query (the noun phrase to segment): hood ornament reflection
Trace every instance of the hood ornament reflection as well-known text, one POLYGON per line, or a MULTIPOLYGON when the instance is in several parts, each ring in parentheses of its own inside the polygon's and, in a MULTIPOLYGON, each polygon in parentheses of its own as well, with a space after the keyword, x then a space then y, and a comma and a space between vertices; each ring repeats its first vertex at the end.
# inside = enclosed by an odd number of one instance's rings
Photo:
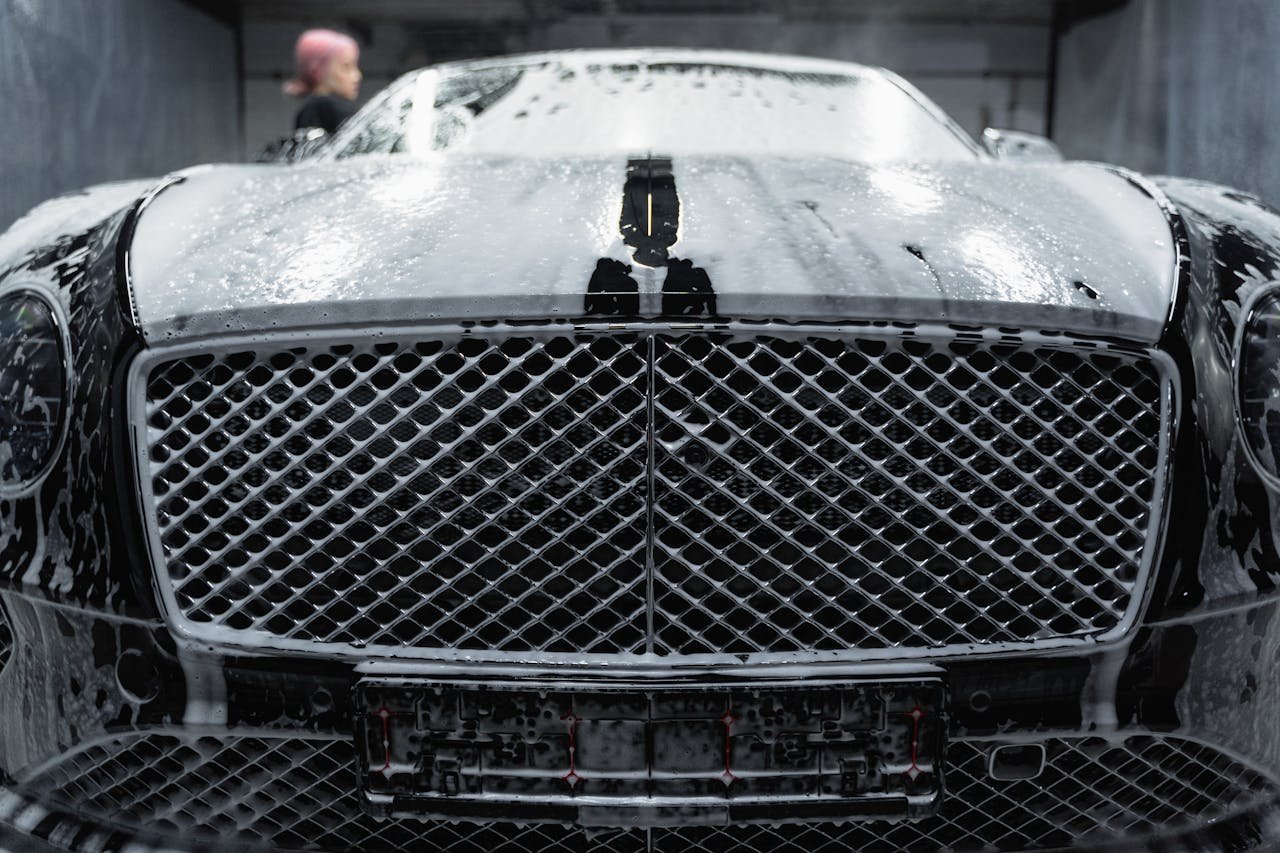
MULTIPOLYGON (((650 156, 628 159, 619 223, 619 230, 624 244, 632 249, 634 264, 649 268, 668 267, 662 289, 661 312, 663 316, 716 316, 716 296, 708 273, 692 261, 671 256, 670 249, 677 242, 680 225, 680 204, 671 157, 650 156)), ((587 315, 636 316, 640 314, 639 284, 632 276, 633 266, 615 259, 600 258, 591 276, 583 309, 587 315)))
POLYGON ((648 157, 628 160, 619 227, 625 244, 635 250, 633 256, 636 263, 650 267, 666 266, 669 248, 676 242, 679 226, 680 205, 670 157, 648 157))

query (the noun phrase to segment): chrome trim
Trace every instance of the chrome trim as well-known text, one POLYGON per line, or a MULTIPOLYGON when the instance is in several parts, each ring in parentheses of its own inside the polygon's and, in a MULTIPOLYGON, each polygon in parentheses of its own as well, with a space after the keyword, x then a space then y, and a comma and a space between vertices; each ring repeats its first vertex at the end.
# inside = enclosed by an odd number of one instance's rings
POLYGON ((1147 578, 1138 582, 1134 597, 1141 600, 1138 615, 1145 613, 1154 592, 1154 577, 1166 544, 1170 517, 1173 504, 1171 484, 1174 473, 1174 449, 1181 430, 1183 387, 1180 371, 1174 358, 1162 350, 1152 348, 1146 352, 1160 372, 1162 379, 1160 454, 1159 469, 1157 473, 1157 489, 1153 494, 1147 540, 1144 544, 1143 557, 1147 578))
MULTIPOLYGON (((991 747, 987 754, 987 773, 990 778, 997 779, 995 771, 995 760, 997 752, 1001 749, 1010 747, 1027 746, 1034 748, 1038 751, 1040 770, 1033 776, 1025 777, 1026 780, 1032 780, 1036 778, 1043 772, 1047 756, 1044 740, 1032 742, 1015 741, 1008 743, 997 743, 991 747)), ((1012 779, 1001 781, 1016 781, 1012 779)))
POLYGON ((190 169, 168 175, 153 187, 135 203, 128 213, 117 247, 117 274, 119 278, 117 285, 122 291, 129 322, 131 328, 140 332, 142 328, 135 291, 131 266, 132 252, 132 245, 138 222, 147 209, 161 193, 173 186, 186 182, 188 173, 202 171, 200 167, 190 169))
POLYGON ((1016 335, 997 329, 962 331, 939 325, 870 324, 794 325, 779 323, 605 323, 442 325, 419 325, 330 331, 284 332, 266 336, 233 336, 170 344, 146 350, 129 366, 129 416, 135 454, 148 460, 147 379, 150 368, 163 361, 189 356, 294 344, 321 343, 335 346, 388 338, 446 340, 618 332, 643 333, 732 332, 763 337, 874 337, 971 342, 1118 354, 1149 359, 1160 380, 1160 436, 1147 527, 1140 562, 1128 604, 1115 627, 1092 637, 1058 637, 1045 640, 917 648, 907 647, 737 654, 702 654, 676 655, 548 652, 499 652, 465 649, 380 648, 284 639, 264 631, 234 630, 216 626, 206 630, 183 617, 172 584, 161 580, 168 569, 160 541, 151 477, 139 471, 139 488, 153 583, 164 618, 179 639, 200 647, 226 649, 250 655, 288 654, 311 658, 382 662, 421 667, 462 665, 481 670, 533 665, 555 672, 611 676, 652 672, 730 674, 757 667, 813 666, 982 656, 1001 657, 1030 651, 1049 652, 1086 648, 1093 650, 1124 640, 1136 624, 1151 594, 1151 580, 1167 520, 1173 437, 1177 419, 1178 373, 1172 358, 1157 349, 1120 342, 1038 332, 1016 335))
POLYGON ((1169 334, 1178 318, 1179 310, 1187 297, 1187 289, 1190 283, 1192 262, 1190 244, 1184 219, 1179 208, 1160 187, 1143 174, 1122 167, 1104 163, 1090 163, 1125 180, 1145 194, 1157 205, 1167 222, 1175 252, 1170 291, 1169 310, 1165 320, 1164 334, 1169 334))
POLYGON ((18 275, 0 285, 0 299, 19 293, 27 293, 39 300, 49 309, 54 329, 58 339, 63 380, 64 397, 57 439, 50 448, 47 459, 39 472, 29 480, 16 486, 8 486, 0 481, 0 499, 14 499, 28 497, 36 492, 53 470, 60 458, 65 447, 70 428, 71 412, 75 387, 75 377, 71 362, 72 358, 69 319, 57 295, 38 279, 18 275))

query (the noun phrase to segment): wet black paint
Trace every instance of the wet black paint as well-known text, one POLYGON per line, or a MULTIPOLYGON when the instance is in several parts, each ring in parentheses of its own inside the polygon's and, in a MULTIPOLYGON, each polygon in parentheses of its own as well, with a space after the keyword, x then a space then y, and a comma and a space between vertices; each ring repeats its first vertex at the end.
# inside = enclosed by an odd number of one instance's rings
MULTIPOLYGON (((691 260, 671 256, 669 250, 676 243, 680 224, 680 202, 671 158, 651 157, 628 160, 623 191, 620 231, 624 244, 634 249, 633 257, 637 264, 650 267, 668 267, 663 285, 660 314, 665 317, 717 317, 716 294, 708 272, 691 260)), ((632 274, 633 267, 615 259, 600 258, 590 278, 584 302, 584 313, 589 316, 636 317, 640 314, 639 286, 632 274)))
POLYGON ((123 417, 125 363, 140 345, 139 333, 133 328, 127 299, 122 297, 122 257, 127 248, 134 208, 121 210, 85 232, 60 237, 47 246, 37 247, 0 275, 1 280, 15 273, 49 282, 67 314, 73 391, 69 409, 70 427, 58 460, 36 493, 10 502, 19 530, 0 553, 0 584, 14 586, 30 585, 65 602, 121 609, 143 616, 156 613, 146 564, 136 559, 142 528, 125 517, 134 500, 131 454, 126 449, 127 419, 123 417), (70 569, 70 588, 54 586, 61 565, 70 569), (44 547, 43 560, 33 574, 30 564, 42 547, 58 541, 59 551, 44 547))
POLYGON ((950 690, 949 713, 955 727, 962 727, 969 735, 980 736, 992 735, 1008 729, 1078 728, 1081 723, 1081 696, 1091 670, 1091 663, 1084 657, 1057 659, 1042 657, 1030 657, 1019 660, 1006 660, 998 667, 967 660, 947 667, 950 690))
POLYGON ((672 258, 667 265, 667 273, 662 290, 662 315, 667 316, 702 316, 713 317, 717 315, 716 294, 706 269, 695 266, 692 260, 672 258))
POLYGON ((669 248, 676 242, 679 228, 680 206, 671 158, 667 157, 650 157, 628 160, 623 194, 620 229, 625 244, 635 250, 633 255, 635 262, 652 268, 667 264, 669 248))
POLYGON ((631 277, 632 267, 617 260, 602 258, 597 261, 596 268, 589 281, 588 292, 584 300, 584 313, 588 315, 621 316, 635 316, 639 314, 639 294, 637 281, 631 277))
MULTIPOLYGON (((1230 388, 1223 384, 1243 286, 1280 273, 1280 249, 1264 235, 1217 222, 1213 211, 1188 211, 1197 251, 1195 280, 1179 285, 1191 293, 1163 345, 1182 370, 1182 424, 1175 453, 1174 511, 1149 620, 1201 604, 1207 594, 1199 576, 1205 548, 1231 555, 1261 593, 1273 590, 1280 579, 1280 558, 1275 551, 1276 498, 1260 484, 1235 446, 1211 438, 1205 410, 1231 405, 1230 388)), ((57 491, 46 489, 15 507, 19 534, 11 553, 0 554, 0 575, 13 582, 23 575, 40 531, 57 522, 69 535, 65 562, 74 569, 74 596, 87 601, 106 600, 130 572, 147 582, 147 568, 120 545, 139 534, 140 523, 117 516, 112 508, 130 494, 129 444, 110 441, 123 401, 123 367, 132 352, 126 300, 111 298, 120 283, 110 268, 114 225, 41 248, 23 262, 23 269, 45 273, 69 296, 77 381, 75 423, 61 471, 73 488, 72 513, 81 525, 48 516, 57 491)), ((1056 660, 1030 656, 1003 660, 998 668, 980 659, 947 663, 954 721, 972 734, 1075 728, 1080 724, 1080 697, 1090 671, 1086 657, 1066 654, 1056 660)), ((228 676, 231 722, 343 729, 349 721, 350 670, 326 660, 309 665, 281 657, 231 664, 228 676)), ((674 171, 667 165, 668 189, 655 179, 654 233, 648 233, 649 184, 656 174, 647 158, 643 169, 628 169, 621 224, 624 243, 667 270, 662 290, 662 314, 675 317, 716 316, 716 294, 709 274, 692 260, 670 257, 680 216, 674 171), (640 179, 645 180, 644 208, 634 206, 640 179)), ((1195 733, 1200 720, 1179 718, 1176 702, 1198 653, 1197 631, 1184 624, 1140 631, 1120 677, 1116 703, 1122 725, 1195 733)), ((125 629, 103 623, 91 625, 96 665, 108 665, 119 652, 134 648, 163 663, 144 675, 164 681, 163 697, 137 719, 178 720, 183 703, 181 671, 158 650, 172 647, 168 632, 158 629, 153 637, 126 637, 125 629)), ((591 274, 584 301, 586 313, 607 316, 638 316, 639 288, 630 264, 602 257, 591 274)), ((67 619, 53 620, 60 630, 40 640, 59 648, 70 627, 67 619)), ((1269 675, 1261 669, 1244 690, 1251 695, 1269 675)), ((1247 825, 1219 838, 1254 838, 1247 825)), ((78 695, 82 685, 71 681, 66 696, 78 695)), ((926 263, 922 249, 902 247, 926 263)), ((49 567, 41 567, 41 581, 51 583, 49 567)), ((1222 559, 1206 559, 1203 565, 1221 567, 1222 559)), ((1224 192, 1226 202, 1246 203, 1224 192)), ((138 722, 122 715, 119 725, 138 722)), ((1257 215, 1272 215, 1255 204, 1257 215)))
POLYGON ((1124 666, 1117 695, 1117 713, 1120 724, 1138 725, 1160 731, 1174 731, 1182 725, 1176 709, 1176 697, 1186 682, 1198 640, 1194 626, 1183 624, 1153 630, 1143 629, 1134 642, 1124 666))
MULTIPOLYGON (((1175 361, 1180 377, 1178 424, 1165 546, 1156 567, 1149 620, 1167 619, 1212 602, 1204 571, 1229 571, 1250 577, 1252 589, 1238 592, 1272 593, 1280 582, 1280 556, 1276 550, 1276 528, 1280 515, 1277 498, 1261 483, 1246 456, 1234 423, 1233 350, 1241 304, 1250 291, 1280 274, 1280 247, 1272 237, 1280 231, 1280 215, 1255 200, 1229 191, 1174 179, 1159 179, 1159 185, 1173 204, 1171 226, 1187 259, 1180 266, 1175 308, 1160 347, 1175 361)), ((1218 595, 1231 595, 1232 581, 1218 595)))

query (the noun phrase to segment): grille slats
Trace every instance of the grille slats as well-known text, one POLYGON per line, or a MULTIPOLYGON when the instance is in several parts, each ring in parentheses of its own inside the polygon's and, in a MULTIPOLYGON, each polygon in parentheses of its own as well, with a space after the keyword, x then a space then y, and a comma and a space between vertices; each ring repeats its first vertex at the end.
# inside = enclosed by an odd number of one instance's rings
MULTIPOLYGON (((1059 559, 1044 582, 1031 570, 1020 576, 1000 569, 1005 562, 1039 563, 1019 529, 1032 523, 1041 537, 1052 536, 1044 522, 1069 518, 1076 511, 1034 480, 1035 475, 1057 467, 1034 446, 1046 434, 1065 447, 1052 425, 1066 413, 1054 405, 1021 436, 1006 430, 970 443, 994 462, 967 491, 949 481, 975 471, 944 445, 947 438, 964 438, 965 426, 928 396, 931 391, 972 420, 982 416, 973 401, 936 383, 964 352, 888 350, 878 341, 879 365, 865 351, 868 342, 744 340, 707 336, 669 340, 657 359, 657 423, 657 609, 663 616, 659 645, 680 652, 755 652, 1001 642, 1079 632, 1105 629, 1126 606, 1129 592, 1115 575, 1080 584, 1073 570, 1090 562, 1078 538, 1052 537, 1059 559), (1000 538, 992 544, 950 522, 936 503, 970 511, 978 489, 1009 494, 984 515, 1000 538), (982 592, 992 608, 1014 601, 1026 610, 1010 611, 1005 622, 972 606, 982 592), (709 610, 714 616, 696 637, 683 627, 690 616, 709 610), (1034 506, 1018 505, 1019 491, 1029 488, 1034 506), (965 561, 947 553, 952 544, 973 557, 965 561), (718 430, 720 442, 700 440, 702 434, 718 430)), ((1016 411, 1009 423, 1031 414, 1071 374, 1053 370, 1054 387, 997 392, 1016 411)), ((1098 537, 1125 554, 1121 568, 1132 580, 1142 542, 1140 532, 1116 523, 1116 534, 1098 537)), ((1018 359, 1028 362, 1020 376, 1050 367, 1045 360, 1023 350, 991 368, 993 373, 1018 359)), ((1149 505, 1153 482, 1147 474, 1123 491, 1149 505)), ((1138 417, 1152 413, 1155 399, 1147 399, 1138 417)), ((1116 452, 1136 452, 1142 446, 1134 440, 1116 452)), ((1153 415, 1146 428, 1158 435, 1153 415)), ((998 379, 977 388, 999 388, 998 379)), ((1159 394, 1153 381, 1145 393, 1159 394)))
POLYGON ((1274 800, 1280 793, 1275 781, 1226 754, 1192 740, 1141 733, 1113 739, 1071 736, 1045 738, 1046 767, 1037 779, 1004 782, 988 776, 987 760, 995 741, 955 740, 947 749, 946 794, 937 815, 914 822, 861 821, 834 823, 586 829, 567 825, 413 820, 378 821, 364 814, 360 806, 352 746, 349 739, 252 731, 203 735, 176 731, 127 732, 69 755, 19 786, 19 792, 48 806, 66 809, 76 819, 184 839, 265 843, 273 849, 413 850, 426 849, 506 851, 569 850, 868 850, 953 851, 1059 849, 1124 842, 1132 846, 1185 831, 1274 800))
MULTIPOLYGON (((212 427, 201 440, 227 449, 197 468, 175 453, 156 480, 165 546, 175 556, 175 594, 193 620, 320 642, 552 651, 635 652, 643 647, 645 396, 631 385, 643 373, 645 358, 621 338, 600 336, 580 350, 561 338, 538 348, 519 340, 496 348, 478 340, 363 353, 321 354, 320 366, 340 389, 291 429, 281 419, 316 383, 278 393, 275 407, 248 402, 239 409, 260 413, 245 428, 212 427), (236 538, 202 534, 205 519, 226 505, 252 520, 236 538), (542 383, 513 378, 512 357, 522 354, 542 383), (200 482, 218 469, 230 471, 207 495, 200 482), (613 387, 617 394, 598 394, 592 382, 613 387), (294 485, 273 496, 269 492, 292 477, 294 485), (310 440, 285 449, 302 434, 310 440), (193 484, 200 502, 188 499, 193 484)), ((200 375, 223 375, 228 396, 252 397, 252 385, 219 368, 238 363, 241 376, 261 375, 260 400, 282 386, 263 377, 264 367, 280 373, 317 366, 297 353, 278 353, 264 360, 240 353, 219 361, 204 357, 200 375)), ((169 371, 195 375, 188 364, 178 362, 152 374, 152 388, 174 387, 168 406, 185 399, 181 385, 166 378, 169 371)), ((176 434, 186 446, 190 416, 152 448, 171 449, 176 434)))
POLYGON ((174 612, 192 630, 252 632, 255 642, 397 649, 563 654, 758 655, 990 645, 1100 636, 1122 624, 1132 605, 1161 476, 1162 378, 1151 360, 1115 350, 871 333, 839 337, 794 331, 685 333, 638 328, 574 333, 543 331, 161 356, 147 369, 144 401, 161 580, 174 612))

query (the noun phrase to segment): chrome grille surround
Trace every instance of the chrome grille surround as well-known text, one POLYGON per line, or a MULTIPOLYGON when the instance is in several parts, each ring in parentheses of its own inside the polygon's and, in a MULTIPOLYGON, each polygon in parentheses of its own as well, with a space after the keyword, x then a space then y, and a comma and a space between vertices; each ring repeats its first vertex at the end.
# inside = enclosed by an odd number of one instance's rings
POLYGON ((876 324, 830 327, 741 324, 705 328, 654 324, 565 325, 383 330, 355 336, 209 342, 152 349, 137 359, 130 379, 141 486, 160 596, 177 631, 202 642, 325 654, 628 664, 651 652, 677 664, 845 660, 1059 647, 1120 637, 1136 618, 1163 517, 1175 370, 1163 353, 1062 336, 876 324))
MULTIPOLYGON (((349 737, 313 733, 289 735, 278 730, 197 731, 161 729, 124 732, 100 738, 20 775, 13 805, 32 800, 47 809, 63 809, 71 826, 86 821, 124 831, 161 833, 165 841, 243 843, 279 849, 536 851, 546 850, 715 851, 730 849, 806 851, 877 850, 1013 851, 1119 845, 1125 851, 1276 801, 1280 785, 1244 760, 1189 738, 1132 732, 1107 738, 1075 735, 1041 735, 1046 767, 1035 780, 994 780, 987 771, 991 748, 1011 741, 957 740, 947 747, 948 794, 937 815, 912 822, 865 821, 636 828, 584 828, 553 823, 455 822, 410 819, 379 821, 362 812, 357 793, 354 750, 349 737)), ((4 798, 0 796, 0 820, 10 819, 4 798)))

